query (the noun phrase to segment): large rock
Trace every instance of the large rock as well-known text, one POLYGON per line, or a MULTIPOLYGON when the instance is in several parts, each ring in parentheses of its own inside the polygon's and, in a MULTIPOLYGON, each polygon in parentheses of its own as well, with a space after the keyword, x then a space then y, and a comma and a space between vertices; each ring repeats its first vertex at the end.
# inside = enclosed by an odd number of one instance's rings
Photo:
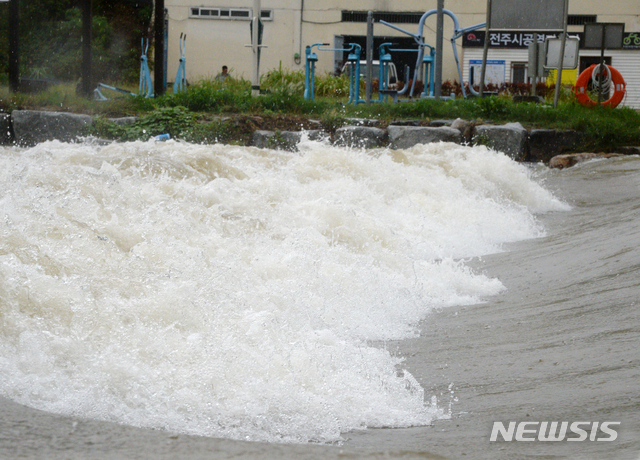
POLYGON ((93 120, 91 116, 77 114, 57 112, 49 112, 25 110, 14 110, 11 115, 13 127, 16 143, 23 145, 32 145, 49 140, 72 141, 83 134, 85 128, 91 125, 93 120))
POLYGON ((0 113, 0 145, 5 145, 10 144, 13 138, 12 133, 11 120, 11 116, 6 113, 0 113))
POLYGON ((624 155, 617 153, 578 153, 574 154, 563 154, 555 156, 549 160, 549 167, 554 168, 561 169, 573 166, 578 163, 597 158, 608 158, 622 156, 624 155))
POLYGON ((437 120, 431 120, 428 125, 430 127, 436 127, 451 126, 454 120, 446 120, 441 119, 437 120))
POLYGON ((380 123, 380 120, 371 118, 346 118, 347 123, 351 126, 359 126, 374 127, 378 127, 380 123))
POLYGON ((485 145, 497 151, 502 152, 516 161, 524 161, 527 155, 526 151, 528 136, 527 130, 519 123, 509 123, 504 125, 484 125, 476 126, 472 141, 476 145, 485 145))
POLYGON ((412 147, 418 144, 425 144, 437 142, 451 142, 460 144, 464 141, 460 130, 444 126, 442 127, 425 127, 395 126, 391 125, 387 129, 389 136, 390 147, 394 149, 404 149, 412 147))
POLYGON ((279 131, 257 130, 253 133, 252 140, 252 145, 259 148, 267 148, 294 151, 296 151, 304 133, 310 140, 324 140, 329 138, 328 134, 320 130, 296 131, 279 131))
POLYGON ((558 131, 550 129, 533 129, 529 136, 529 152, 526 160, 532 162, 542 162, 547 163, 554 156, 567 152, 575 151, 583 140, 584 134, 576 131, 558 131))
POLYGON ((458 129, 461 133, 465 143, 471 143, 474 127, 474 123, 458 118, 451 123, 451 128, 458 129))
POLYGON ((358 148, 366 148, 364 149, 380 147, 384 144, 387 134, 385 130, 373 127, 353 126, 346 126, 336 130, 334 141, 334 145, 358 148))

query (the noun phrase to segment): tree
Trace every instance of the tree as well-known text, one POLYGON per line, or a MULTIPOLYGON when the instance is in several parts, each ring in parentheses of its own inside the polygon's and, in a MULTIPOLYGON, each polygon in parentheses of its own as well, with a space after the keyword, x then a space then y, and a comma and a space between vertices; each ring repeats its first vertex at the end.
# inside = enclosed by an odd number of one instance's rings
MULTIPOLYGON (((81 0, 20 0, 20 57, 21 75, 70 81, 78 80, 81 74, 82 42, 81 0)), ((147 36, 152 13, 152 0, 93 0, 92 42, 93 70, 95 77, 101 81, 116 82, 135 81, 138 76, 141 37, 147 36)), ((7 75, 8 67, 8 39, 8 9, 4 5, 0 5, 0 63, 0 74, 7 75)))

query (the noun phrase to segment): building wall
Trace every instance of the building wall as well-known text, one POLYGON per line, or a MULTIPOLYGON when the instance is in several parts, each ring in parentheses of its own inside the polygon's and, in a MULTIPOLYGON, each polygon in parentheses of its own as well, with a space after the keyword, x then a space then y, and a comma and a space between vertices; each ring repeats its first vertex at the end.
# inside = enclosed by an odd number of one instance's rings
MULTIPOLYGON (((293 70, 304 70, 304 57, 305 47, 314 43, 330 43, 333 48, 336 44, 336 36, 366 36, 366 23, 341 22, 342 10, 349 9, 397 12, 423 12, 427 9, 423 1, 402 1, 377 0, 361 1, 356 6, 335 0, 324 1, 312 0, 287 1, 283 0, 262 0, 261 8, 273 10, 273 21, 264 21, 263 44, 267 46, 261 53, 261 72, 265 73, 280 66, 293 70), (305 8, 301 19, 300 7, 303 2, 305 8), (298 64, 295 59, 296 52, 301 58, 298 64)), ((249 22, 244 20, 198 19, 190 17, 189 7, 228 7, 231 2, 235 8, 253 8, 252 0, 219 1, 215 0, 164 0, 168 13, 168 80, 172 81, 176 74, 179 61, 179 37, 181 33, 187 33, 186 54, 186 71, 188 80, 193 81, 214 76, 219 72, 222 65, 228 65, 234 75, 251 79, 252 51, 243 45, 250 44, 249 22)), ((448 0, 444 6, 457 16, 461 28, 485 22, 484 2, 470 2, 459 0, 448 0)), ((450 39, 454 32, 453 23, 449 17, 444 18, 444 79, 458 79, 450 39)), ((318 53, 319 59, 316 68, 317 73, 334 71, 333 53, 318 53)), ((426 42, 435 47, 436 15, 428 17, 424 30, 426 42)), ((381 24, 375 24, 375 36, 405 37, 409 36, 381 24)), ((418 24, 399 24, 402 28, 412 33, 418 33, 418 24)), ((458 53, 462 49, 458 40, 458 53)))
MULTIPOLYGON (((280 67, 292 70, 304 70, 305 47, 314 43, 330 43, 332 48, 336 46, 338 36, 366 36, 366 23, 341 22, 343 9, 384 12, 423 12, 428 9, 435 9, 436 3, 413 0, 396 1, 386 0, 361 0, 355 5, 336 0, 262 0, 261 7, 273 11, 272 21, 264 21, 263 48, 261 55, 261 74, 280 67)), ((252 50, 244 45, 251 44, 249 20, 203 19, 190 17, 190 7, 215 7, 252 8, 253 0, 164 0, 168 13, 168 81, 174 80, 179 61, 179 35, 186 32, 186 74, 189 82, 215 77, 223 65, 227 65, 234 76, 252 79, 252 50)), ((640 2, 636 0, 616 0, 608 3, 597 0, 570 0, 569 14, 596 14, 598 22, 625 22, 627 32, 640 32, 640 2)), ((457 16, 460 29, 484 22, 486 18, 486 0, 445 0, 445 7, 457 16)), ((637 65, 640 54, 638 50, 622 52, 615 62, 627 80, 629 95, 626 101, 640 108, 637 94, 640 90, 640 65, 637 65)), ((459 80, 450 39, 454 33, 453 21, 445 15, 444 24, 443 80, 459 80)), ((318 52, 317 74, 333 71, 335 61, 333 52, 318 52)), ((475 58, 478 49, 463 49, 460 39, 455 42, 458 55, 464 56, 463 79, 468 81, 468 61, 475 58)), ((505 56, 505 61, 527 62, 526 50, 490 51, 489 59, 496 53, 505 56)), ((428 18, 423 31, 426 43, 435 46, 436 14, 428 18)), ((377 22, 374 29, 375 36, 404 37, 409 36, 377 22)), ((413 33, 418 33, 418 24, 397 24, 401 28, 413 33)), ((569 31, 582 32, 582 26, 571 26, 569 31)), ((507 63, 507 80, 510 68, 507 63)), ((580 54, 593 52, 581 50, 580 54)))
MULTIPOLYGON (((605 56, 611 57, 611 65, 619 71, 625 80, 627 92, 626 96, 621 105, 633 108, 640 109, 640 51, 613 50, 605 52, 605 56)), ((506 80, 510 82, 510 67, 513 62, 526 62, 528 58, 528 51, 520 49, 507 49, 503 50, 490 50, 487 60, 505 60, 506 80)), ((463 64, 463 79, 468 82, 470 77, 470 62, 482 59, 482 48, 465 49, 462 60, 463 64)), ((564 70, 562 80, 564 84, 575 84, 578 75, 576 70, 564 70)), ((596 50, 580 50, 580 56, 589 56, 600 57, 600 52, 596 50)), ((555 84, 555 76, 549 77, 549 84, 555 84)))

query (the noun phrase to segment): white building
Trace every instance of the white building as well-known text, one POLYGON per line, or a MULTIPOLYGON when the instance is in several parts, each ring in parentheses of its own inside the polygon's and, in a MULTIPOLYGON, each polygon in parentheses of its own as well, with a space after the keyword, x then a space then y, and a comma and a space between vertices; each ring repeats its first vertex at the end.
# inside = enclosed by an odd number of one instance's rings
MULTIPOLYGON (((379 43, 394 42, 399 49, 416 49, 414 38, 377 21, 381 19, 414 34, 418 34, 418 21, 425 12, 436 8, 436 1, 415 1, 362 0, 347 5, 336 0, 261 0, 263 27, 261 62, 261 74, 280 67, 292 70, 304 70, 306 46, 316 43, 330 43, 328 48, 343 49, 347 43, 365 44, 367 11, 373 11, 376 19, 374 60, 377 56, 379 43)), ((223 65, 227 65, 232 75, 251 79, 252 59, 250 25, 253 0, 165 0, 168 16, 168 78, 171 82, 177 71, 180 56, 179 39, 181 33, 186 34, 186 73, 189 81, 215 77, 223 65)), ((640 2, 636 0, 618 0, 611 2, 592 0, 569 0, 569 33, 582 34, 586 22, 625 23, 625 38, 631 43, 623 49, 607 51, 605 57, 625 78, 628 93, 624 105, 640 108, 640 2)), ((514 31, 501 37, 492 36, 488 59, 499 63, 504 69, 504 82, 518 81, 526 76, 527 50, 521 35, 537 31, 514 31), (506 39, 515 40, 505 45, 506 39)), ((486 21, 486 0, 445 0, 445 8, 454 14, 461 30, 486 21)), ((469 82, 471 62, 482 58, 482 48, 479 41, 468 40, 468 35, 455 41, 464 81, 469 82)), ((445 15, 444 27, 443 80, 459 80, 450 40, 454 33, 453 20, 445 15)), ((317 51, 318 59, 315 73, 332 72, 341 66, 346 57, 343 51, 317 51)), ((405 63, 415 68, 415 51, 391 53, 403 79, 405 63)), ((436 14, 427 17, 423 31, 425 42, 435 47, 436 14)), ((580 49, 581 66, 585 66, 600 51, 580 49)), ((563 81, 575 81, 576 72, 566 72, 563 81)), ((484 31, 474 32, 476 39, 484 37, 484 31)))

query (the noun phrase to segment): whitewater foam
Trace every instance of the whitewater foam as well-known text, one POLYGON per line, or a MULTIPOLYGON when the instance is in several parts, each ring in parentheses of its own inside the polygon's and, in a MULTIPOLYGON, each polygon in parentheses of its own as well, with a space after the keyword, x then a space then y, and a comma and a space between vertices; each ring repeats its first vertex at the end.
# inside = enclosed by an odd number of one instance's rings
POLYGON ((567 208, 533 180, 527 168, 485 148, 435 144, 399 151, 342 149, 311 141, 301 144, 301 153, 218 145, 204 146, 171 141, 165 143, 137 142, 101 146, 48 142, 29 149, 0 149, 2 240, 0 244, 0 300, 3 329, 0 337, 0 394, 23 404, 53 412, 201 435, 265 441, 306 442, 338 442, 343 432, 370 427, 403 427, 427 424, 448 414, 402 367, 402 361, 370 343, 416 336, 418 323, 435 307, 475 303, 504 289, 499 280, 472 273, 463 260, 502 250, 502 244, 544 234, 534 214, 567 208))

